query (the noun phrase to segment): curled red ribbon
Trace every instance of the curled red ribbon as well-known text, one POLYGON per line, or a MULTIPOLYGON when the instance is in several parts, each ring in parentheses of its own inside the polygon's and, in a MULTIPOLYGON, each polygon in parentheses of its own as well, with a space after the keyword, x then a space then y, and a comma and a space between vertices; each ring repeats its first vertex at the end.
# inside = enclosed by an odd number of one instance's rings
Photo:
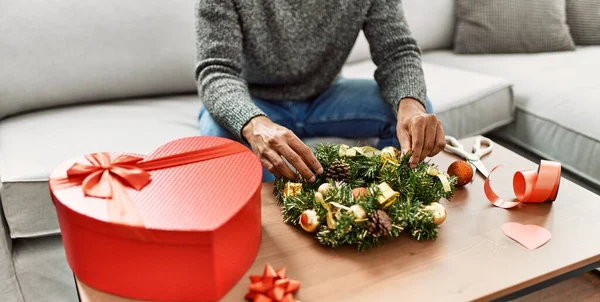
POLYGON ((251 283, 249 286, 249 292, 246 294, 245 299, 255 302, 297 302, 293 294, 298 291, 300 287, 300 282, 298 281, 286 278, 286 268, 284 267, 276 271, 274 269, 271 265, 267 264, 264 269, 263 276, 250 276, 251 283))
POLYGON ((50 179, 52 189, 62 189, 80 185, 86 196, 109 199, 107 206, 108 215, 111 220, 138 226, 142 226, 143 222, 125 188, 129 187, 139 191, 151 182, 151 176, 148 171, 174 167, 231 155, 249 150, 241 144, 232 142, 222 145, 158 158, 142 162, 143 158, 126 155, 120 155, 112 161, 109 153, 100 153, 90 154, 85 156, 89 164, 76 163, 67 170, 67 177, 50 179))
POLYGON ((502 165, 498 165, 491 170, 489 175, 484 184, 484 191, 489 201, 494 205, 505 209, 514 207, 522 203, 538 203, 550 201, 554 201, 557 196, 561 178, 561 164, 557 162, 542 160, 537 170, 517 171, 513 178, 513 189, 516 197, 516 201, 503 199, 494 192, 491 187, 491 174, 502 165))

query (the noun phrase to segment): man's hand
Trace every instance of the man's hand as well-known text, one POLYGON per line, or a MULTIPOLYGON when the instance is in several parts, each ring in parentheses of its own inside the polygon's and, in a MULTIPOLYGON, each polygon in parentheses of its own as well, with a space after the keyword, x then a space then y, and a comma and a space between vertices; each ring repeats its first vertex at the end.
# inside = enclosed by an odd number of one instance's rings
POLYGON ((445 138, 441 123, 434 114, 427 114, 423 105, 415 99, 408 98, 401 100, 398 109, 398 113, 397 134, 403 154, 412 149, 412 155, 410 159, 410 164, 413 169, 427 157, 431 157, 439 153, 445 146, 445 138))
POLYGON ((323 173, 323 168, 312 152, 293 132, 286 128, 274 123, 268 118, 264 116, 259 116, 252 119, 242 130, 242 134, 250 144, 254 152, 260 159, 264 167, 272 173, 278 178, 285 177, 289 179, 295 179, 296 175, 283 160, 282 155, 309 183, 315 180, 314 170, 319 174, 323 173))

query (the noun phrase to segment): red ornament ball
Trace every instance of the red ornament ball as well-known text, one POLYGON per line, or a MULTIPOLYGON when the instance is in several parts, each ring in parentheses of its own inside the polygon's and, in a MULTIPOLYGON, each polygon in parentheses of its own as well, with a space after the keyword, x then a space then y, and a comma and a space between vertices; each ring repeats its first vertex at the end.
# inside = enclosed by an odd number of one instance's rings
POLYGON ((312 210, 306 210, 301 214, 300 219, 300 224, 303 229, 308 232, 312 232, 316 231, 319 225, 320 224, 318 215, 317 215, 316 211, 312 210))
POLYGON ((452 163, 448 168, 447 172, 450 176, 454 176, 457 178, 457 182, 456 186, 461 187, 471 182, 472 178, 473 180, 474 172, 472 166, 466 161, 459 160, 452 163))

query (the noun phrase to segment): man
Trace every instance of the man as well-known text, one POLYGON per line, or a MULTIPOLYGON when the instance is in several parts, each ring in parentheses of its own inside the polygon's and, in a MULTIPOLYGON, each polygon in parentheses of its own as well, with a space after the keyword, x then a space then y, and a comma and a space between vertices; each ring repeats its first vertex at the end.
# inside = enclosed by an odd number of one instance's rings
MULTIPOLYGON (((196 13, 197 43, 197 61, 196 74, 199 94, 205 106, 200 115, 200 130, 202 135, 225 137, 247 143, 260 159, 264 168, 277 177, 295 178, 295 174, 283 161, 282 156, 307 180, 313 181, 316 173, 323 173, 323 168, 301 138, 312 137, 380 138, 379 147, 390 146, 401 147, 402 152, 413 151, 410 163, 414 166, 426 157, 435 155, 444 148, 445 142, 443 130, 428 101, 420 58, 420 51, 407 26, 400 0, 199 0, 196 13), (338 75, 361 29, 369 42, 373 60, 377 67, 374 80, 360 80, 340 79, 338 75)), ((265 172, 264 181, 272 180, 272 176, 265 172)))

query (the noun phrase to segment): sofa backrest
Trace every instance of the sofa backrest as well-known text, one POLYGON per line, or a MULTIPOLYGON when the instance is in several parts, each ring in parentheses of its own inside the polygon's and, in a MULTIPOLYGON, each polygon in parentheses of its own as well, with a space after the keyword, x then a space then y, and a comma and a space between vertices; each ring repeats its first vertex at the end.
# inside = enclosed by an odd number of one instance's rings
MULTIPOLYGON (((452 45, 455 23, 455 0, 402 0, 402 4, 409 27, 419 46, 424 51, 450 48, 452 45)), ((356 62, 370 59, 369 46, 367 40, 361 32, 347 62, 356 62)))
POLYGON ((195 50, 194 27, 194 0, 156 0, 134 1, 105 0, 97 1, 64 0, 3 0, 0 10, 0 117, 38 108, 100 100, 172 93, 193 92, 195 88, 194 74, 195 50))
MULTIPOLYGON (((192 92, 196 89, 193 70, 195 61, 194 12, 195 0, 156 0, 134 1, 105 0, 99 1, 64 0, 4 0, 0 9, 0 118, 30 110, 70 104, 153 95, 192 92)), ((454 0, 403 0, 403 4, 410 27, 423 50, 446 48, 451 46, 454 17, 454 0)), ((362 34, 350 56, 349 61, 370 59, 368 44, 362 34)))

